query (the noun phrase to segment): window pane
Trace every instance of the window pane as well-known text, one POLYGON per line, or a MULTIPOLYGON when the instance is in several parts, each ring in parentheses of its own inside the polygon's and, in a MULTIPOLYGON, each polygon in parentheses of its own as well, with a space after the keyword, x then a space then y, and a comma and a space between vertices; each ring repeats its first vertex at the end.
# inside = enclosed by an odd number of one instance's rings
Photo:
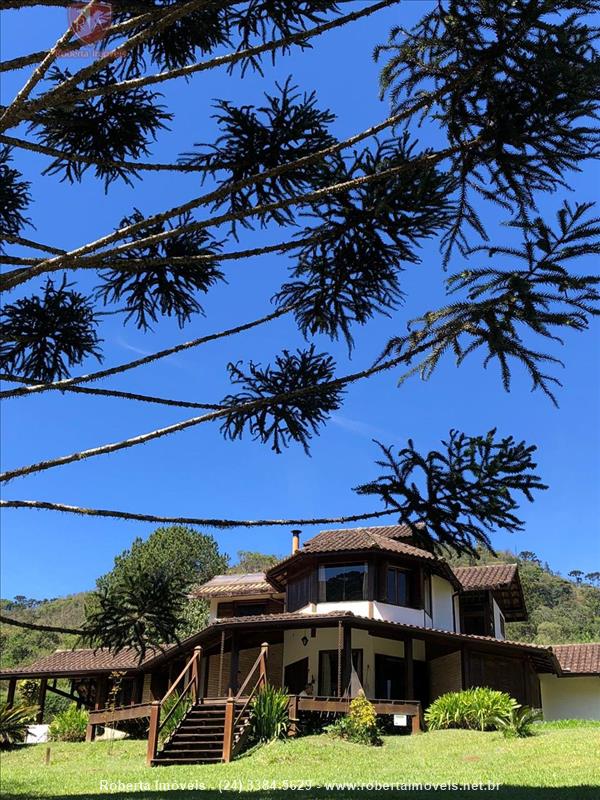
POLYGON ((366 564, 357 564, 355 565, 348 565, 320 567, 319 574, 319 599, 323 602, 333 602, 362 600, 365 596, 366 574, 366 564))
POLYGON ((407 606, 409 603, 409 573, 403 570, 391 567, 387 571, 387 602, 394 605, 407 606))

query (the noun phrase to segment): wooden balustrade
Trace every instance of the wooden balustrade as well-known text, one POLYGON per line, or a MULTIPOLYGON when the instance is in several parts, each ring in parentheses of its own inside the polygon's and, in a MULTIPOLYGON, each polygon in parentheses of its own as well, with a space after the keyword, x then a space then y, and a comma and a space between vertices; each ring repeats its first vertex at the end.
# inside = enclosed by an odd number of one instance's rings
POLYGON ((170 719, 182 702, 187 701, 192 705, 198 703, 202 698, 200 682, 200 672, 202 653, 202 647, 196 647, 190 659, 164 696, 161 701, 157 701, 151 704, 149 729, 147 746, 146 763, 150 766, 156 757, 160 734, 166 723, 170 719), (162 714, 166 701, 177 692, 177 700, 163 718, 162 714))
POLYGON ((226 702, 222 761, 228 763, 232 759, 235 753, 235 747, 238 743, 234 742, 234 735, 236 726, 242 719, 252 700, 258 691, 267 684, 268 650, 270 646, 266 642, 261 645, 260 652, 254 664, 235 697, 230 694, 226 702), (249 694, 244 693, 255 679, 249 694), (238 703, 243 703, 237 714, 235 712, 238 703))

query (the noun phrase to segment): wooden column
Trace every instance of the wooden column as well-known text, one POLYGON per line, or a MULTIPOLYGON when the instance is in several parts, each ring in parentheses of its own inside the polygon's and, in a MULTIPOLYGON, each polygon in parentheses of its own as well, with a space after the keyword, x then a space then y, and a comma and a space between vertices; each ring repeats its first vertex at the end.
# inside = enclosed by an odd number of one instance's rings
POLYGON ((14 704, 15 693, 17 680, 16 678, 11 678, 9 681, 8 686, 6 704, 8 709, 12 708, 14 704))
POLYGON ((414 700, 414 672, 413 649, 413 642, 412 637, 404 641, 404 654, 405 678, 406 700, 414 700))
POLYGON ((223 762, 227 763, 231 762, 233 746, 234 725, 235 703, 234 697, 229 696, 225 706, 224 732, 222 758, 223 762))
POLYGON ((158 730, 160 717, 161 705, 159 701, 154 701, 151 706, 149 724, 149 729, 147 747, 146 762, 147 766, 152 766, 152 762, 156 755, 158 742, 158 730))
POLYGON ((201 670, 202 648, 200 645, 194 649, 194 659, 192 667, 192 675, 194 679, 193 694, 194 702, 198 703, 202 696, 201 685, 200 686, 201 670))
POLYGON ((217 694, 218 698, 222 696, 223 684, 223 665, 224 661, 225 639, 225 631, 222 631, 221 636, 219 659, 218 689, 217 694))
POLYGON ((298 715, 298 695, 291 695, 289 698, 288 708, 289 726, 287 735, 291 738, 296 736, 298 732, 298 724, 299 720, 298 715))
POLYGON ((349 625, 343 625, 343 632, 342 665, 342 695, 349 691, 350 681, 351 683, 352 661, 352 646, 351 642, 352 630, 349 625))
POLYGON ((268 682, 268 656, 269 646, 268 642, 263 642, 261 645, 261 658, 259 666, 259 678, 263 686, 268 682))
POLYGON ((45 706, 47 686, 47 678, 43 678, 40 680, 40 684, 38 696, 38 703, 39 709, 36 716, 36 723, 40 724, 43 722, 43 718, 45 706))
POLYGON ((228 690, 235 695, 238 689, 239 654, 238 633, 233 630, 231 637, 231 646, 229 672, 228 690))

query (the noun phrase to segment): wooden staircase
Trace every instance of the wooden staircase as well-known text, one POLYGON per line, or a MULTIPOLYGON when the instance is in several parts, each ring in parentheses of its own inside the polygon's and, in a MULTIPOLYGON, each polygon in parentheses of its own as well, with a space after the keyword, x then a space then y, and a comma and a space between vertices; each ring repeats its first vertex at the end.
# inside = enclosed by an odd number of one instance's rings
POLYGON ((150 719, 147 754, 147 764, 151 766, 163 765, 217 763, 230 761, 243 747, 250 731, 251 711, 251 702, 257 691, 267 683, 267 664, 268 644, 263 644, 257 659, 237 694, 225 698, 203 699, 200 692, 200 674, 201 648, 196 648, 192 657, 162 700, 152 704, 150 719), (159 748, 160 734, 168 720, 182 703, 187 710, 171 734, 164 740, 159 748), (166 702, 169 698, 176 698, 174 704, 172 699, 166 711, 166 702))
MULTIPOLYGON (((214 702, 207 701, 192 706, 175 730, 151 762, 153 766, 160 765, 218 763, 223 761, 227 708, 227 702, 214 702)), ((234 753, 240 749, 248 735, 250 722, 250 708, 242 702, 233 700, 234 724, 232 747, 234 753)))

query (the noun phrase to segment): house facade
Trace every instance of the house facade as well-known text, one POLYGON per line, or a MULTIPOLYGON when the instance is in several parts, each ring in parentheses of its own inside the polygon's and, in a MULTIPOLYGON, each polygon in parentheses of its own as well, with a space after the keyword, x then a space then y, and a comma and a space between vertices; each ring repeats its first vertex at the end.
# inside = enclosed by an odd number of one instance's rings
MULTIPOLYGON (((194 693, 185 745, 192 748, 194 731, 202 735, 202 714, 222 714, 223 736, 199 760, 228 760, 243 732, 244 714, 253 691, 262 680, 287 689, 294 726, 305 713, 342 712, 361 689, 375 704, 377 711, 417 730, 422 724, 422 710, 443 693, 483 685, 508 692, 522 704, 542 708, 546 719, 581 717, 600 719, 600 644, 546 646, 507 641, 504 624, 528 619, 517 564, 453 567, 426 547, 407 526, 395 525, 324 531, 300 546, 300 532, 292 532, 292 554, 264 573, 217 576, 193 592, 210 603, 209 626, 179 644, 149 655, 140 663, 135 654, 126 651, 115 657, 103 651, 78 650, 53 654, 26 668, 0 672, 0 678, 9 680, 9 700, 18 678, 40 677, 40 692, 55 691, 57 679, 69 677, 73 698, 92 709, 91 719, 97 724, 160 713, 169 694, 194 693), (105 706, 116 669, 119 682, 118 696, 109 713, 105 706)), ((175 761, 190 752, 171 742, 168 754, 175 761)), ((148 763, 158 763, 157 743, 152 741, 152 716, 148 763)), ((161 722, 155 721, 157 737, 161 722)))

